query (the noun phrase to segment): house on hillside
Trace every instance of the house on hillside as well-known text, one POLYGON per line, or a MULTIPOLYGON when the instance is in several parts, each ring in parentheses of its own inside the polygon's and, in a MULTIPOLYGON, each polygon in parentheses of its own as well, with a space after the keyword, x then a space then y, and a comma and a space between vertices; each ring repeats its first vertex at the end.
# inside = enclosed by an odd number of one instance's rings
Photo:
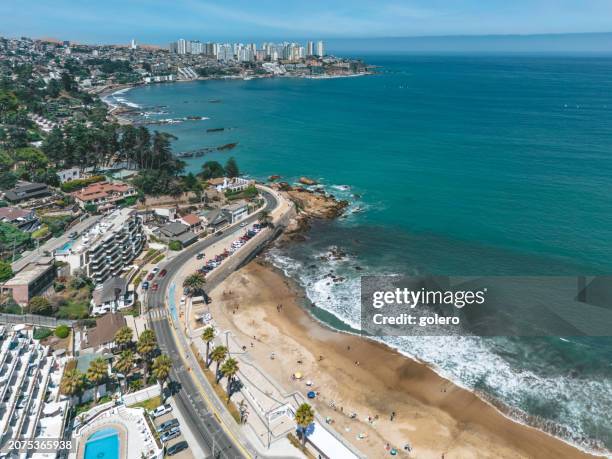
POLYGON ((160 238, 167 242, 175 241, 179 241, 183 247, 185 247, 195 242, 198 238, 196 234, 189 230, 189 226, 186 225, 177 221, 166 224, 161 227, 159 232, 160 238))
POLYGON ((34 210, 28 209, 23 209, 16 207, 4 207, 0 209, 0 222, 9 223, 26 232, 32 232, 40 227, 40 222, 34 210))
POLYGON ((113 313, 119 310, 131 307, 134 304, 135 298, 134 292, 129 290, 127 280, 120 277, 111 277, 95 288, 92 294, 91 307, 92 305, 92 316, 99 316, 111 312, 113 313))

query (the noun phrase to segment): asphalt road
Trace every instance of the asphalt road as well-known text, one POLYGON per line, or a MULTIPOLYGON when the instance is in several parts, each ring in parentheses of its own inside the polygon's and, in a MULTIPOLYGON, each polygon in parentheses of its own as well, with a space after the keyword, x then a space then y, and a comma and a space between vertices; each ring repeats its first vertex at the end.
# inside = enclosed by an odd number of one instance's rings
MULTIPOLYGON (((209 457, 233 459, 245 457, 236 447, 211 412, 195 383, 193 374, 186 369, 182 362, 179 364, 179 344, 175 341, 168 318, 164 317, 153 319, 149 316, 150 325, 156 334, 159 345, 163 352, 170 356, 174 363, 170 380, 176 384, 178 391, 174 395, 175 402, 182 415, 189 425, 190 429, 198 439, 200 448, 209 457)), ((159 308, 163 309, 166 293, 173 278, 177 272, 187 261, 219 240, 219 237, 212 237, 196 243, 179 254, 164 266, 167 272, 165 277, 157 280, 159 286, 157 292, 150 292, 145 295, 144 301, 148 310, 159 308)), ((260 190, 266 201, 265 210, 270 212, 279 205, 276 197, 270 193, 260 190)), ((223 237, 244 231, 243 227, 238 226, 223 230, 223 237)), ((257 220, 259 211, 241 221, 249 224, 257 220)), ((213 285, 207 284, 207 289, 211 289, 222 280, 223 276, 218 276, 213 285)))

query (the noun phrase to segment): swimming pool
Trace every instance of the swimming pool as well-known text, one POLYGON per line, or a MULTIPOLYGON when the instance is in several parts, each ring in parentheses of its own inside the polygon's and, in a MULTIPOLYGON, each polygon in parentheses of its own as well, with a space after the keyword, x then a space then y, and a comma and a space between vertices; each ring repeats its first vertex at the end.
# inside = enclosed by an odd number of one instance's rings
POLYGON ((56 253, 60 254, 64 254, 68 253, 71 247, 73 246, 74 242, 75 241, 67 241, 67 242, 60 247, 61 248, 56 249, 56 253))
POLYGON ((89 436, 85 445, 84 459, 119 459, 119 432, 114 428, 105 428, 97 431, 89 436))

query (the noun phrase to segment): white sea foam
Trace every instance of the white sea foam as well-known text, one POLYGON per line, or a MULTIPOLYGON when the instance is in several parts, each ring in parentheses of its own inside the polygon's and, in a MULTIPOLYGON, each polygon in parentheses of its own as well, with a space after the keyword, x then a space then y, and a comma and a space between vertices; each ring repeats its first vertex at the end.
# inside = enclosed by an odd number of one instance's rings
MULTIPOLYGON (((612 383, 608 380, 586 380, 578 378, 552 376, 546 377, 524 370, 518 371, 506 360, 492 349, 489 340, 475 337, 439 336, 421 337, 386 337, 377 339, 409 357, 428 363, 442 376, 470 390, 483 389, 509 407, 509 416, 521 422, 535 423, 540 427, 586 450, 594 451, 603 447, 588 440, 584 427, 599 422, 605 425, 611 401, 612 383), (540 422, 535 418, 526 416, 518 407, 524 406, 528 400, 538 400, 561 407, 564 413, 562 428, 551 422, 540 422)), ((354 293, 360 290, 360 274, 366 274, 367 270, 361 273, 355 273, 354 266, 358 261, 350 254, 342 258, 329 257, 335 248, 330 247, 328 251, 313 254, 314 259, 327 261, 314 263, 293 259, 278 249, 273 249, 267 254, 270 261, 287 275, 295 279, 302 285, 309 300, 318 307, 331 313, 355 330, 360 330, 360 297, 354 293), (330 271, 347 279, 336 283, 329 276, 330 271)))

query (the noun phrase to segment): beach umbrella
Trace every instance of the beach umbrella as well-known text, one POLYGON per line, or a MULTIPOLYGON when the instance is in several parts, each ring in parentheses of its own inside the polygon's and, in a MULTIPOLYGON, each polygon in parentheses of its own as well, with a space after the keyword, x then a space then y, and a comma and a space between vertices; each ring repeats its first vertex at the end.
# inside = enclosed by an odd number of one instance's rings
POLYGON ((295 380, 296 379, 302 379, 303 375, 301 374, 303 373, 298 372, 294 373, 295 380))
POLYGON ((307 397, 310 399, 314 399, 316 397, 316 393, 314 391, 310 391, 307 393, 307 397))

